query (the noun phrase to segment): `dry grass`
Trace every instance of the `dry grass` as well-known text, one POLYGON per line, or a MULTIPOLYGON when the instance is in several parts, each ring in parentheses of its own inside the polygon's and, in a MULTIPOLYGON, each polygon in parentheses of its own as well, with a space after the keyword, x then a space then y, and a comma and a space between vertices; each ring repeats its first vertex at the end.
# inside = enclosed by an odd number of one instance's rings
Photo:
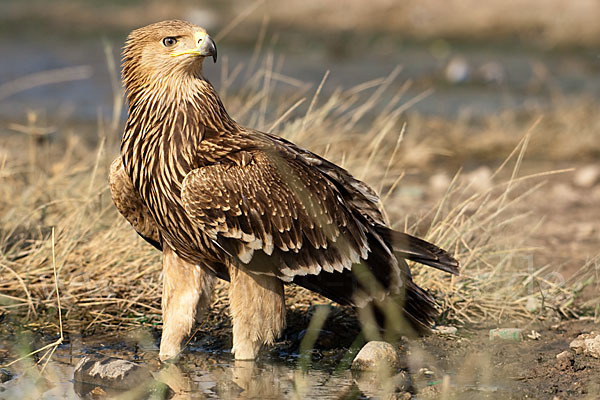
MULTIPOLYGON (((273 58, 268 54, 248 77, 245 89, 234 95, 227 95, 228 82, 240 71, 224 69, 220 89, 233 116, 244 123, 264 129, 280 128, 280 134, 342 165, 379 191, 391 222, 395 227, 417 233, 455 253, 462 263, 462 276, 452 278, 430 269, 419 268, 416 279, 434 292, 442 302, 445 318, 466 322, 544 318, 550 315, 578 316, 579 304, 574 301, 584 286, 597 284, 599 263, 597 258, 585 264, 567 281, 552 281, 553 265, 536 265, 530 262, 538 250, 527 245, 528 232, 521 222, 529 216, 516 210, 552 171, 532 176, 520 176, 519 169, 526 152, 536 140, 532 132, 539 131, 545 122, 518 129, 522 138, 491 178, 488 188, 475 187, 458 173, 437 204, 418 218, 403 215, 401 187, 406 166, 418 166, 418 155, 423 155, 422 166, 456 150, 454 144, 468 139, 473 145, 472 154, 482 151, 476 144, 496 139, 499 132, 489 129, 474 133, 466 124, 454 128, 450 140, 440 142, 441 136, 433 129, 429 135, 417 129, 419 136, 402 141, 406 130, 406 109, 420 98, 407 98, 403 88, 390 101, 382 102, 381 97, 397 74, 344 90, 338 90, 325 99, 319 96, 321 86, 326 83, 327 73, 319 86, 311 87, 283 75, 273 67, 273 58), (271 98, 275 85, 295 86, 297 95, 281 99, 271 98)), ((32 115, 28 124, 19 128, 20 134, 4 137, 0 162, 0 312, 30 328, 48 327, 58 331, 51 232, 55 229, 55 258, 65 332, 90 332, 154 325, 160 323, 160 255, 142 241, 118 214, 110 199, 106 179, 109 164, 118 153, 118 120, 99 122, 97 145, 89 147, 81 137, 63 132, 54 137, 43 134, 45 126, 32 115)), ((545 134, 544 141, 560 143, 556 148, 559 158, 569 135, 560 129, 545 134)), ((580 122, 564 120, 567 131, 580 122)), ((586 135, 597 138, 597 131, 586 130, 586 135)), ((587 305, 597 304, 598 298, 592 298, 587 305)), ((566 113, 549 118, 568 118, 566 113)), ((120 101, 120 93, 115 93, 115 102, 120 101)))

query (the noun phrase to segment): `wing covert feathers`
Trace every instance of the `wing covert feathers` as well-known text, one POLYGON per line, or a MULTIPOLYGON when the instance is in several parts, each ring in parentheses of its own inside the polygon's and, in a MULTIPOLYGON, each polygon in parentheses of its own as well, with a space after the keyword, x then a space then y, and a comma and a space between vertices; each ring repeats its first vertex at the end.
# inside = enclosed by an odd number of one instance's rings
POLYGON ((368 256, 367 228, 345 208, 335 187, 317 170, 310 168, 299 160, 272 153, 257 150, 249 152, 244 151, 237 153, 237 158, 251 161, 242 164, 233 159, 193 170, 184 179, 182 197, 185 209, 191 219, 252 271, 273 274, 289 282, 295 275, 318 274, 323 270, 329 272, 348 270, 368 256))

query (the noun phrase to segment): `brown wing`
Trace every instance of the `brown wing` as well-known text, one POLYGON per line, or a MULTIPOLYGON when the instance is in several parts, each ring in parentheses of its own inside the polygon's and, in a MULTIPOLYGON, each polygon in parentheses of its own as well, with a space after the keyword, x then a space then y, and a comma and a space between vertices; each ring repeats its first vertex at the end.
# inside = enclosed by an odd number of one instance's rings
POLYGON ((273 141, 281 145, 287 151, 290 156, 300 158, 311 167, 319 170, 341 194, 349 207, 358 212, 368 219, 373 224, 387 226, 379 207, 380 203, 378 195, 366 184, 356 179, 345 170, 320 156, 294 144, 278 136, 266 133, 254 131, 254 135, 264 136, 267 141, 273 141))
POLYGON ((285 152, 253 150, 236 152, 220 163, 196 169, 187 175, 183 184, 182 197, 185 208, 192 221, 254 272, 274 274, 285 280, 291 280, 295 275, 317 274, 323 270, 328 272, 348 270, 355 264, 368 257, 367 227, 353 216, 336 187, 317 169, 311 167, 299 159, 286 157, 285 152))
POLYGON ((129 177, 124 170, 121 157, 117 157, 111 164, 109 176, 109 185, 113 201, 119 211, 134 228, 141 237, 158 249, 162 249, 160 236, 158 228, 153 218, 141 199, 137 191, 135 190, 129 177))

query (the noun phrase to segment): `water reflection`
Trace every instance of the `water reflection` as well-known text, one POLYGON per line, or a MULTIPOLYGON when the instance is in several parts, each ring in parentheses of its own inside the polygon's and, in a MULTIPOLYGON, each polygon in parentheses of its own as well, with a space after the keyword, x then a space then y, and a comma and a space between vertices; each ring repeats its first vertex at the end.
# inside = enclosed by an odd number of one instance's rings
POLYGON ((287 359, 252 361, 233 361, 228 353, 220 354, 197 352, 188 352, 177 363, 160 365, 157 361, 157 355, 154 350, 138 356, 143 366, 149 368, 157 382, 166 384, 170 389, 166 392, 154 382, 125 392, 106 386, 100 387, 73 381, 74 369, 82 357, 91 353, 99 353, 130 360, 134 359, 135 349, 127 348, 112 349, 104 345, 74 349, 64 346, 56 352, 42 374, 40 365, 30 364, 17 365, 14 369, 17 373, 15 378, 5 384, 0 394, 0 399, 31 398, 49 399, 53 398, 82 399, 110 397, 123 395, 127 398, 145 398, 150 395, 154 398, 171 398, 175 399, 200 398, 276 399, 283 398, 314 398, 335 399, 359 392, 351 372, 347 370, 336 375, 332 367, 320 369, 316 366, 305 373, 296 369, 295 360, 287 359))

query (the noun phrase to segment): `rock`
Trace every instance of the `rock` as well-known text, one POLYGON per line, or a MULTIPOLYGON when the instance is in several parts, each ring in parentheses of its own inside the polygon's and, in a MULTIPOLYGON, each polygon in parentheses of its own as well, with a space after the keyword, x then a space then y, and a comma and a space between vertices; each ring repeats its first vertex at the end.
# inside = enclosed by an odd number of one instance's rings
POLYGON ((9 371, 3 368, 0 368, 0 383, 4 383, 12 379, 13 377, 12 373, 9 371))
POLYGON ((586 346, 585 345, 584 339, 580 339, 581 335, 580 336, 572 341, 569 345, 570 349, 574 351, 576 355, 577 354, 582 354, 584 351, 586 346))
POLYGON ((389 343, 381 341, 370 341, 361 349, 352 362, 352 369, 362 371, 374 371, 383 368, 394 370, 398 367, 399 362, 399 358, 395 348, 389 343))
POLYGON ((573 179, 573 182, 576 186, 584 188, 590 188, 600 181, 600 166, 592 164, 594 165, 588 165, 578 169, 577 170, 573 179))
POLYGON ((98 355, 84 357, 75 368, 74 375, 74 380, 79 382, 97 386, 102 386, 120 390, 126 390, 134 388, 144 384, 150 384, 154 382, 153 376, 147 367, 131 362, 126 360, 98 355))
POLYGON ((434 331, 438 334, 443 335, 456 335, 457 331, 457 328, 453 326, 437 326, 434 331))
POLYGON ((584 342, 586 347, 587 353, 588 354, 595 358, 600 358, 600 335, 595 336, 597 337, 587 339, 586 338, 584 342))
POLYGON ((468 174, 467 178, 471 187, 478 192, 485 192, 491 189, 493 184, 492 179, 493 172, 488 166, 484 166, 476 169, 468 174))
POLYGON ((447 65, 444 72, 445 77, 448 82, 453 84, 457 84, 466 82, 469 78, 471 72, 471 68, 467 61, 464 57, 457 56, 451 59, 447 65))
POLYGON ((591 356, 595 358, 600 358, 600 335, 595 332, 591 332, 580 335, 570 343, 569 347, 577 354, 582 354, 591 356))
POLYGON ((557 360, 557 368, 561 370, 566 370, 571 368, 574 362, 574 356, 572 352, 568 351, 563 351, 556 356, 557 360))
POLYGON ((518 328, 502 328, 498 329, 491 329, 489 332, 489 337, 490 341, 510 341, 519 342, 523 341, 523 330, 518 328))
POLYGON ((437 195, 441 195, 445 193, 448 189, 451 182, 451 180, 446 173, 438 173, 431 176, 429 180, 429 184, 431 189, 433 193, 437 195))

